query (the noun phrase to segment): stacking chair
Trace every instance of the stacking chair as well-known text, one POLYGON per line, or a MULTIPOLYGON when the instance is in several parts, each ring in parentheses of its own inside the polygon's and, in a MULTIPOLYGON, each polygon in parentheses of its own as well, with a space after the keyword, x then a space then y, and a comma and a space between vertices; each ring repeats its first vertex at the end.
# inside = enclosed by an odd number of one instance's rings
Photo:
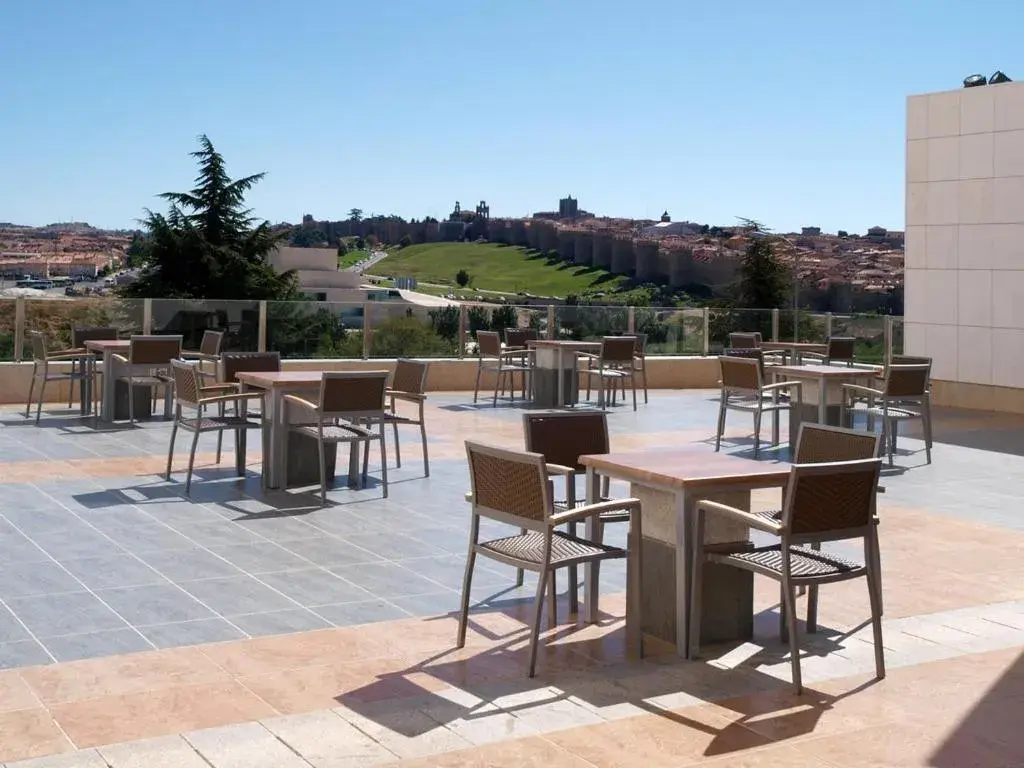
POLYGON ((788 630, 793 682, 798 694, 802 692, 802 685, 795 603, 797 589, 864 577, 868 583, 877 678, 885 677, 881 622, 881 576, 878 566, 878 526, 874 523, 876 494, 881 458, 855 461, 792 465, 786 490, 782 518, 778 522, 716 502, 697 501, 695 541, 703 542, 706 514, 711 513, 780 537, 778 544, 731 551, 696 548, 691 581, 690 649, 693 657, 699 656, 702 580, 705 561, 735 567, 780 581, 788 630), (805 548, 802 544, 862 538, 864 547, 864 565, 828 553, 805 548))
POLYGON ((754 456, 759 456, 761 424, 764 412, 770 412, 776 420, 780 411, 792 411, 793 402, 800 402, 801 383, 796 381, 781 382, 767 385, 763 383, 762 365, 760 359, 732 356, 719 357, 721 369, 721 392, 715 444, 715 452, 719 451, 725 427, 727 410, 737 410, 752 413, 754 421, 754 456))
MULTIPOLYGON (((576 479, 587 471, 578 459, 585 455, 610 453, 607 413, 596 411, 575 411, 571 412, 544 412, 524 414, 523 419, 526 452, 544 455, 548 476, 560 476, 564 479, 565 499, 553 501, 557 511, 570 510, 578 506, 576 479)), ((603 526, 608 523, 629 522, 628 512, 617 510, 598 515, 593 541, 603 542, 603 526)), ((574 567, 569 570, 570 611, 574 613, 578 611, 578 570, 574 567)), ((610 478, 601 477, 600 497, 603 502, 609 498, 610 478)), ((575 536, 577 532, 577 522, 568 524, 568 534, 575 536)), ((517 587, 523 584, 523 569, 517 571, 517 587)))
POLYGON ((590 399, 592 379, 596 377, 598 385, 598 407, 604 407, 606 403, 606 382, 610 382, 611 400, 615 402, 615 394, 620 385, 625 393, 625 381, 629 382, 632 392, 633 410, 637 410, 636 389, 636 373, 635 360, 636 340, 635 336, 608 336, 601 339, 601 352, 597 355, 579 352, 578 357, 588 362, 587 367, 580 370, 587 380, 587 399, 590 399))
POLYGON ((388 407, 385 413, 385 422, 392 425, 395 445, 396 467, 401 467, 399 425, 414 425, 419 427, 421 438, 425 476, 430 477, 427 433, 425 428, 424 407, 426 399, 426 381, 429 367, 428 363, 404 359, 398 359, 390 387, 387 390, 388 407), (416 417, 399 413, 396 406, 399 401, 415 404, 419 410, 416 417))
POLYGON ((467 441, 466 446, 471 482, 472 511, 469 547, 462 593, 457 642, 459 649, 465 646, 473 571, 477 556, 484 556, 514 567, 539 573, 531 631, 528 675, 534 677, 544 596, 547 589, 553 589, 555 570, 616 558, 628 558, 627 615, 627 641, 642 653, 640 626, 641 519, 639 501, 635 499, 614 500, 558 512, 552 498, 552 486, 543 455, 512 451, 467 441), (556 530, 560 526, 610 512, 619 512, 629 516, 630 528, 628 550, 599 543, 556 530), (480 541, 480 521, 483 516, 518 528, 521 532, 488 541, 480 541))
POLYGON ((509 328, 505 330, 505 336, 506 350, 526 350, 528 347, 528 342, 537 340, 538 334, 536 330, 532 329, 521 329, 509 328))
MULTIPOLYGON (((85 349, 86 341, 117 340, 119 333, 117 327, 107 326, 94 326, 92 327, 72 327, 71 333, 72 339, 72 347, 76 349, 85 349)), ((99 379, 104 373, 99 365, 102 355, 90 354, 79 363, 72 361, 72 372, 76 371, 76 366, 87 365, 89 375, 88 382, 91 391, 93 412, 98 414, 98 407, 101 391, 99 384, 99 379)), ((71 407, 70 392, 69 393, 69 407, 71 407)))
MULTIPOLYGON (((75 382, 85 382, 90 374, 87 368, 87 358, 92 354, 83 349, 72 348, 53 353, 48 352, 46 335, 39 331, 28 331, 33 353, 33 368, 26 408, 26 418, 30 417, 34 389, 38 380, 39 385, 35 423, 39 424, 46 383, 52 381, 67 381, 69 388, 73 388, 75 382), (51 369, 51 363, 67 363, 79 363, 77 370, 74 366, 67 371, 51 369)), ((69 393, 69 409, 72 404, 72 397, 69 393)))
POLYGON ((315 439, 318 444, 321 498, 322 504, 327 504, 327 475, 326 444, 348 443, 351 449, 350 476, 355 474, 358 444, 364 447, 362 474, 364 482, 368 473, 369 443, 376 441, 380 443, 381 475, 384 499, 388 497, 386 446, 384 435, 386 417, 385 402, 388 372, 384 371, 323 372, 318 402, 314 403, 297 395, 285 395, 284 421, 290 425, 290 431, 315 439), (296 408, 304 419, 301 424, 289 415, 296 408))
MULTIPOLYGON (((174 381, 175 411, 169 446, 166 473, 166 479, 170 481, 176 434, 179 428, 193 433, 186 479, 186 495, 189 495, 197 445, 200 434, 214 432, 218 433, 218 446, 224 430, 237 432, 250 429, 261 429, 261 423, 245 414, 224 415, 223 411, 214 416, 208 415, 204 410, 211 406, 221 406, 227 402, 236 402, 242 399, 251 400, 262 400, 263 392, 220 394, 222 387, 204 387, 198 374, 198 364, 172 360, 170 364, 172 377, 174 381), (182 408, 194 411, 194 415, 185 415, 182 408)), ((244 463, 240 463, 240 476, 244 475, 244 463)))
MULTIPOLYGON (((197 372, 205 388, 212 391, 215 387, 225 394, 241 390, 241 385, 237 377, 239 373, 250 372, 279 372, 281 368, 280 352, 242 352, 232 351, 221 354, 216 373, 205 371, 197 366, 197 372)), ((264 415, 262 408, 258 411, 252 410, 246 405, 249 418, 262 420, 264 415)), ((217 463, 221 460, 223 434, 219 434, 217 445, 217 463)), ((230 402, 226 402, 219 405, 220 414, 224 414, 230 402)), ((263 456, 267 457, 269 453, 268 446, 263 444, 263 456)), ((239 402, 234 402, 236 415, 237 415, 239 402)), ((254 405, 262 406, 265 402, 257 401, 254 405)))
POLYGON ((824 354, 809 352, 803 352, 801 357, 826 365, 830 365, 834 362, 844 362, 851 368, 854 362, 856 341, 856 337, 846 337, 830 336, 826 342, 827 349, 824 354))
POLYGON ((887 454, 889 466, 893 466, 893 459, 897 443, 898 422, 902 420, 921 419, 924 434, 927 463, 931 464, 932 428, 930 401, 930 363, 903 365, 889 365, 885 370, 881 386, 876 388, 852 384, 842 384, 844 420, 847 411, 855 407, 857 399, 865 402, 869 430, 874 430, 874 420, 879 417, 882 422, 882 444, 887 454))
MULTIPOLYGON (((648 338, 647 333, 634 333, 634 337, 636 340, 634 354, 634 368, 641 378, 641 385, 643 389, 645 406, 648 402, 648 387, 646 367, 646 349, 648 338)), ((625 393, 623 390, 623 398, 625 398, 625 393)))
MULTIPOLYGON (((129 412, 130 423, 135 423, 134 408, 134 387, 140 385, 154 388, 164 388, 167 406, 169 410, 171 392, 175 382, 169 370, 171 361, 180 358, 182 339, 182 335, 133 335, 130 339, 129 356, 114 355, 113 360, 121 365, 121 373, 116 378, 128 384, 129 412)), ((108 372, 104 375, 110 375, 114 372, 108 372)))
POLYGON ((511 397, 515 398, 515 374, 520 374, 522 378, 522 389, 524 400, 530 388, 530 375, 532 368, 528 358, 526 363, 522 362, 523 356, 533 357, 529 352, 525 352, 521 349, 502 350, 499 333, 489 331, 478 331, 476 335, 478 347, 478 363, 474 393, 474 403, 477 402, 482 374, 486 371, 494 372, 496 376, 493 400, 493 406, 497 405, 499 386, 504 394, 507 381, 511 397))
POLYGON ((759 348, 762 343, 762 336, 760 332, 733 332, 728 335, 730 348, 736 349, 759 348))

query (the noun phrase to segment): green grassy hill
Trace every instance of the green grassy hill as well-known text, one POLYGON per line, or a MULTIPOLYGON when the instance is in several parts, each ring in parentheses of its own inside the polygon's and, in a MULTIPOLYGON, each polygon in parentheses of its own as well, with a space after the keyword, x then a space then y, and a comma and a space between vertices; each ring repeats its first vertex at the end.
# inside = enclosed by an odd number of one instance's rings
POLYGON ((512 294, 527 292, 533 295, 564 297, 569 294, 581 294, 612 290, 626 281, 625 277, 613 274, 602 268, 589 267, 548 260, 545 255, 520 247, 486 243, 430 243, 410 246, 394 252, 369 270, 374 276, 391 277, 414 277, 420 282, 456 286, 455 278, 460 269, 465 269, 472 278, 471 286, 481 290, 512 294))

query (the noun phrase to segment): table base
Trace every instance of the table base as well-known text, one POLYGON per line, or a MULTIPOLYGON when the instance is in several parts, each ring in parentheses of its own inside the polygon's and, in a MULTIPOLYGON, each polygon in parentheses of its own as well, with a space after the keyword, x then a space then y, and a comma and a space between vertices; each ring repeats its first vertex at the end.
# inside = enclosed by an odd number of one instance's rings
POLYGON ((560 402, 565 405, 577 405, 579 398, 578 375, 574 369, 568 368, 564 370, 562 384, 562 397, 559 399, 558 390, 559 371, 557 369, 535 368, 532 375, 533 393, 533 403, 536 407, 549 409, 559 407, 560 402))

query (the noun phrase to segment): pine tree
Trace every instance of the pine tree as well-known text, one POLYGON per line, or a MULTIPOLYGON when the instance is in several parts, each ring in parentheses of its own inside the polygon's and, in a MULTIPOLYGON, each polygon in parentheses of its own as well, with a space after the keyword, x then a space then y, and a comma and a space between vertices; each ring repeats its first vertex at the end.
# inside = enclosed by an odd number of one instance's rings
POLYGON ((738 308, 751 309, 772 309, 785 307, 787 301, 789 272, 779 261, 775 253, 770 232, 756 221, 744 219, 750 242, 738 268, 738 281, 735 289, 734 306, 738 308))
POLYGON ((245 205, 245 194, 264 177, 263 173, 232 180, 227 174, 224 161, 207 136, 199 136, 200 149, 190 154, 198 161, 199 171, 195 188, 188 192, 168 192, 159 196, 171 203, 166 215, 146 209, 147 238, 144 257, 147 267, 138 280, 122 289, 122 294, 131 297, 168 298, 278 300, 300 298, 293 272, 278 274, 266 260, 286 234, 272 232, 269 222, 256 219, 245 205))

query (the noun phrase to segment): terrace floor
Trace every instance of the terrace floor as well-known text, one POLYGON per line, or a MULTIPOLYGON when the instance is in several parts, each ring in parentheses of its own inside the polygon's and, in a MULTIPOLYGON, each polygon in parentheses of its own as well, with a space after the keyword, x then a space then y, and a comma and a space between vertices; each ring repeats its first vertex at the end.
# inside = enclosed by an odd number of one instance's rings
MULTIPOLYGON (((707 649, 703 662, 683 662, 658 649, 641 663, 626 661, 622 641, 624 571, 617 563, 601 570, 601 624, 576 627, 563 604, 558 627, 549 627, 537 679, 525 678, 526 617, 533 587, 514 588, 513 570, 484 560, 476 569, 470 643, 454 652, 455 621, 467 536, 465 437, 516 447, 522 444, 520 408, 473 406, 465 393, 431 395, 428 411, 432 477, 425 479, 415 434, 403 441, 403 467, 391 469, 390 498, 381 500, 379 487, 334 490, 325 509, 311 492, 262 492, 254 452, 246 479, 234 478, 230 452, 215 466, 212 436, 202 439, 191 501, 183 496, 183 475, 161 479, 170 425, 158 422, 100 430, 54 405, 38 427, 12 408, 0 413, 0 670, 0 763, 42 757, 29 766, 357 766, 406 760, 425 765, 716 765, 720 766, 1021 765, 1024 739, 1009 713, 1024 701, 1024 514, 1017 485, 1024 476, 1024 418, 937 410, 933 464, 926 465, 917 432, 902 436, 896 470, 884 470, 887 493, 880 498, 888 678, 874 684, 866 588, 861 581, 822 588, 819 634, 805 638, 803 665, 808 694, 798 700, 789 690, 788 656, 777 638, 778 589, 758 579, 755 643, 707 649)), ((610 424, 615 451, 709 443, 717 406, 711 392, 652 392, 650 406, 613 408, 610 424)), ((727 449, 749 455, 749 418, 731 413, 727 449)), ((778 492, 757 493, 757 506, 776 506, 778 492)))

